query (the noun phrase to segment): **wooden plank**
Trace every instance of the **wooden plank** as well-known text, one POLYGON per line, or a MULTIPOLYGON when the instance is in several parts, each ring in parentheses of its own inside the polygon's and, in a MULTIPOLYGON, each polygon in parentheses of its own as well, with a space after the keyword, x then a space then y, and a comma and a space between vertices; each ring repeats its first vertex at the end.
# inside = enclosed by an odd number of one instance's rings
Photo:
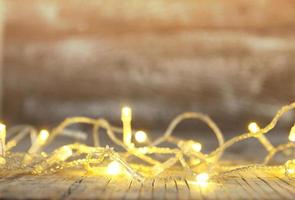
MULTIPOLYGON (((250 178, 251 179, 247 178, 246 179, 243 175, 239 175, 241 176, 241 180, 243 180, 243 183, 247 185, 245 186, 250 190, 250 194, 255 194, 254 195, 253 199, 262 199, 266 198, 264 191, 259 188, 255 182, 256 181, 254 181, 250 178)), ((251 196, 253 195, 249 195, 251 196)))
POLYGON ((154 179, 149 179, 145 180, 142 184, 143 184, 140 190, 139 199, 151 199, 153 195, 153 185, 154 179))
POLYGON ((194 184, 190 181, 186 179, 185 180, 186 184, 190 191, 190 195, 192 199, 204 199, 204 197, 202 193, 201 192, 200 188, 196 185, 194 184))
POLYGON ((180 178, 181 179, 174 179, 175 185, 177 189, 178 193, 178 199, 188 199, 192 198, 190 196, 190 191, 185 182, 184 179, 180 178))
POLYGON ((102 176, 98 177, 96 176, 94 177, 86 177, 82 179, 84 180, 80 182, 75 189, 71 191, 71 194, 66 198, 71 199, 79 199, 84 198, 91 199, 95 199, 100 197, 110 181, 110 179, 102 176))
POLYGON ((21 175, 10 177, 2 177, 0 181, 0 198, 9 199, 78 199, 218 199, 223 200, 246 199, 294 199, 295 195, 294 184, 294 180, 278 176, 271 176, 266 173, 255 174, 255 170, 246 173, 236 174, 233 176, 221 177, 209 181, 208 185, 202 186, 183 178, 178 178, 166 176, 160 177, 156 179, 148 179, 144 182, 140 183, 127 177, 113 177, 92 175, 80 173, 76 173, 56 174, 43 176, 21 175))
POLYGON ((15 179, 11 179, 6 181, 1 182, 0 187, 0 197, 3 198, 16 199, 14 198, 29 199, 33 198, 37 199, 41 199, 45 197, 48 198, 58 198, 68 191, 68 188, 72 185, 75 178, 69 177, 63 177, 56 175, 54 176, 41 176, 37 177, 33 176, 23 176, 15 179))
POLYGON ((280 198, 287 199, 292 199, 292 195, 291 197, 289 194, 287 194, 285 190, 281 190, 283 189, 276 184, 275 183, 265 179, 261 177, 257 176, 259 180, 260 179, 263 182, 270 188, 271 188, 273 192, 277 193, 280 197, 280 198))
POLYGON ((242 0, 237 1, 231 0, 189 0, 185 1, 173 0, 152 0, 134 3, 134 0, 126 0, 119 3, 115 0, 102 1, 92 0, 85 1, 79 0, 63 1, 41 0, 9 0, 4 32, 4 97, 4 120, 21 123, 26 122, 41 126, 56 123, 68 116, 81 115, 106 118, 115 123, 120 123, 119 110, 121 105, 127 103, 134 108, 137 124, 149 128, 158 127, 162 130, 176 114, 185 111, 199 111, 204 112, 220 122, 224 126, 236 130, 238 124, 242 129, 249 120, 257 119, 263 124, 270 119, 278 108, 287 102, 294 100, 295 44, 294 29, 294 1, 286 0, 277 2, 272 0, 258 2, 242 0), (282 17, 281 10, 288 10, 282 17), (45 77, 40 79, 40 73, 45 77))
POLYGON ((166 192, 165 189, 165 179, 163 178, 157 178, 159 179, 155 179, 154 185, 153 189, 154 187, 153 194, 153 199, 159 198, 160 199, 164 199, 165 197, 166 192))
POLYGON ((143 187, 142 183, 139 182, 134 179, 132 180, 131 181, 128 189, 124 195, 123 199, 139 199, 140 195, 141 188, 143 187))

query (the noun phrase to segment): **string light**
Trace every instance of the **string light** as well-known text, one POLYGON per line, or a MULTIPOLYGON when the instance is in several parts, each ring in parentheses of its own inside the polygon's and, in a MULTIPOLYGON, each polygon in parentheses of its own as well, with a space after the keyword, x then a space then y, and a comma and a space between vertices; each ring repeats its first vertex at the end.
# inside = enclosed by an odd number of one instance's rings
POLYGON ((291 177, 295 177, 295 158, 294 160, 290 160, 285 163, 285 170, 286 176, 291 177))
POLYGON ((197 184, 202 186, 207 185, 209 178, 209 177, 208 173, 201 173, 197 175, 196 178, 196 182, 197 184))
POLYGON ((120 163, 116 161, 112 161, 107 167, 107 173, 110 175, 117 175, 121 173, 122 172, 122 168, 120 163))
POLYGON ((122 110, 121 114, 121 118, 123 125, 123 140, 124 144, 128 147, 131 147, 132 145, 131 141, 132 137, 131 121, 132 119, 132 112, 131 108, 127 107, 123 107, 122 110))
MULTIPOLYGON (((131 124, 132 116, 132 112, 131 108, 127 107, 122 108, 121 118, 123 124, 123 128, 115 127, 111 125, 104 119, 94 119, 83 117, 76 117, 67 119, 54 128, 50 132, 46 130, 41 130, 38 135, 35 128, 26 126, 16 129, 8 130, 7 135, 16 134, 6 145, 10 148, 5 149, 6 132, 6 128, 4 124, 0 124, 0 146, 1 144, 0 166, 2 170, 15 170, 15 173, 30 173, 38 175, 42 174, 53 173, 66 169, 83 169, 89 171, 95 171, 97 166, 103 166, 106 159, 110 161, 104 173, 110 175, 118 175, 124 171, 133 178, 139 181, 143 181, 149 177, 155 177, 165 172, 170 173, 174 166, 183 167, 185 176, 193 177, 192 180, 201 186, 207 185, 209 180, 228 173, 235 173, 253 167, 259 167, 268 170, 271 168, 268 164, 277 153, 295 149, 295 125, 291 129, 289 137, 290 142, 276 146, 272 145, 265 135, 273 129, 284 114, 295 109, 295 102, 281 108, 267 126, 260 128, 257 123, 253 122, 248 125, 249 132, 234 137, 224 142, 223 134, 213 120, 204 114, 191 112, 182 114, 176 117, 168 127, 164 134, 152 141, 145 132, 139 131, 135 133, 135 141, 139 143, 146 143, 145 147, 136 147, 132 142, 132 129, 131 124), (268 152, 262 164, 249 163, 249 166, 243 167, 236 165, 228 167, 223 167, 220 161, 221 157, 230 146, 254 137, 259 140, 268 152), (206 123, 215 135, 218 142, 218 147, 207 154, 201 152, 202 148, 202 144, 195 140, 186 140, 172 136, 174 130, 178 124, 187 119, 196 119, 206 123), (52 144, 59 135, 63 135, 69 126, 80 123, 94 126, 93 133, 94 147, 79 143, 70 144, 57 148, 51 153, 44 153, 42 150, 47 146, 52 144), (98 140, 99 129, 105 129, 107 135, 116 146, 123 147, 124 151, 116 151, 108 145, 105 147, 101 146, 98 140), (21 143, 29 135, 32 145, 27 152, 17 153, 10 152, 11 148, 21 143), (163 142, 170 143, 169 147, 159 147, 163 142), (133 162, 133 160, 142 160, 140 164, 133 162), (7 150, 7 156, 4 155, 7 150)), ((279 166, 285 168, 285 175, 289 177, 294 177, 295 171, 295 160, 291 159, 284 164, 279 166)), ((77 138, 77 133, 75 131, 66 134, 73 138, 77 138)), ((273 169, 277 169, 276 165, 273 169)))
MULTIPOLYGON (((269 141, 264 135, 258 135, 257 137, 261 144, 265 147, 267 151, 271 151, 274 147, 273 146, 269 141)), ((261 130, 257 123, 256 122, 252 122, 248 125, 248 129, 250 132, 256 134, 254 133, 259 133, 260 129, 261 130)))
POLYGON ((6 137, 6 128, 5 124, 0 123, 0 156, 3 156, 4 158, 5 154, 6 148, 5 149, 6 137))
POLYGON ((39 135, 38 135, 36 140, 31 147, 28 152, 31 154, 38 152, 41 147, 45 144, 49 136, 49 134, 48 130, 43 129, 43 130, 40 131, 39 135))
POLYGON ((295 142, 295 124, 291 129, 288 139, 292 142, 295 142))
POLYGON ((248 129, 251 133, 257 133, 260 129, 260 128, 256 122, 251 122, 250 124, 249 122, 248 129))
POLYGON ((202 149, 202 145, 200 143, 196 142, 193 144, 192 145, 192 149, 197 152, 200 152, 202 149))
POLYGON ((147 134, 143 131, 137 131, 135 134, 135 140, 139 143, 145 143, 147 140, 147 134))
POLYGON ((6 163, 6 159, 3 157, 5 157, 6 147, 6 128, 5 124, 0 123, 0 166, 5 165, 6 163))

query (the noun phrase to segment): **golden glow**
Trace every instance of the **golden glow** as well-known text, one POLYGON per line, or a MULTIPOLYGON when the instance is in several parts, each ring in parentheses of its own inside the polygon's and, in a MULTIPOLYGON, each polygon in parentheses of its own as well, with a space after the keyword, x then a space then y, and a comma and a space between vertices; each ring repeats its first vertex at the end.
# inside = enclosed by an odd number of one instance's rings
POLYGON ((1 156, 5 156, 5 151, 6 151, 5 147, 6 139, 6 128, 5 124, 0 123, 0 154, 1 156))
POLYGON ((130 107, 123 107, 121 113, 121 117, 123 124, 123 140, 124 144, 128 147, 131 147, 132 145, 131 141, 132 139, 132 132, 131 125, 132 115, 132 111, 130 107))
POLYGON ((198 174, 196 177, 196 181, 199 182, 207 182, 209 179, 209 175, 206 173, 200 173, 202 174, 198 174))
POLYGON ((143 131, 137 131, 135 134, 135 138, 138 143, 143 143, 147 141, 147 134, 143 131))
POLYGON ((0 132, 4 131, 5 129, 6 131, 6 125, 2 123, 0 123, 0 132))
POLYGON ((41 130, 39 134, 37 139, 39 144, 42 145, 46 142, 49 136, 49 132, 47 130, 43 129, 44 130, 41 130))
POLYGON ((293 142, 295 142, 295 124, 291 129, 288 139, 293 142))
POLYGON ((252 133, 256 133, 261 130, 260 129, 260 128, 256 122, 251 122, 248 126, 248 130, 252 133))
POLYGON ((128 121, 129 119, 129 122, 132 118, 132 111, 130 107, 124 107, 122 108, 121 117, 122 121, 126 121, 127 120, 128 121))
POLYGON ((120 163, 116 161, 112 161, 111 164, 110 162, 107 168, 107 173, 110 175, 117 175, 121 173, 122 171, 122 167, 120 163))
POLYGON ((5 158, 1 157, 0 158, 0 166, 3 165, 7 164, 6 163, 6 162, 5 158))
POLYGON ((71 148, 67 146, 63 146, 57 153, 57 160, 64 161, 68 159, 68 158, 72 156, 73 153, 71 148))
POLYGON ((49 132, 47 130, 43 129, 44 130, 41 130, 37 137, 36 141, 34 141, 34 142, 30 148, 28 152, 31 154, 33 154, 39 152, 42 147, 43 147, 47 140, 49 136, 49 132))
MULTIPOLYGON (((264 135, 274 128, 283 114, 295 109, 295 101, 279 110, 272 120, 264 127, 260 129, 256 122, 250 123, 248 128, 252 133, 248 132, 224 141, 222 132, 218 129, 217 125, 206 116, 199 113, 185 113, 176 117, 171 123, 166 131, 159 138, 151 142, 147 135, 143 136, 135 136, 136 141, 148 141, 144 148, 132 148, 131 138, 133 134, 131 127, 132 113, 131 109, 127 107, 122 109, 123 130, 110 124, 109 122, 103 119, 96 119, 84 117, 78 117, 68 118, 56 127, 52 128, 50 134, 46 130, 42 130, 36 138, 35 128, 25 126, 10 132, 12 138, 9 142, 13 141, 15 146, 23 139, 31 138, 32 144, 36 146, 37 151, 33 154, 25 152, 21 153, 8 152, 9 156, 5 157, 3 153, 0 157, 0 164, 3 169, 19 172, 31 173, 40 175, 57 172, 63 169, 76 169, 97 170, 106 175, 129 174, 134 180, 143 181, 147 178, 155 178, 162 173, 165 175, 192 177, 191 182, 199 188, 214 185, 214 183, 209 180, 217 178, 221 175, 228 173, 238 176, 240 171, 261 169, 261 172, 265 171, 271 173, 276 171, 279 173, 285 172, 285 176, 293 176, 295 173, 295 160, 288 161, 285 165, 274 166, 268 166, 268 164, 279 152, 293 153, 295 143, 289 142, 273 147, 269 140, 264 135), (105 130, 112 143, 110 145, 117 145, 122 147, 120 151, 115 151, 115 149, 109 146, 89 146, 85 144, 77 143, 71 144, 61 147, 46 155, 42 155, 40 151, 45 144, 52 142, 52 146, 59 144, 53 142, 57 140, 57 136, 68 127, 80 123, 94 125, 93 136, 98 132, 97 127, 105 130), (228 148, 237 143, 252 138, 257 138, 269 151, 262 164, 250 163, 251 167, 246 167, 230 162, 222 162, 220 159, 222 155, 228 148), (203 120, 214 132, 219 143, 219 146, 211 152, 205 154, 201 152, 202 146, 197 140, 189 140, 182 138, 172 136, 174 130, 180 122, 184 120, 197 118, 203 120), (112 160, 106 169, 104 159, 112 160), (29 164, 19 162, 23 158, 29 164), (123 133, 123 139, 116 136, 123 133), (166 142, 167 145, 160 146, 161 142, 166 142)), ((6 134, 6 130, 5 125, 0 125, 1 135, 0 151, 5 152, 5 143, 3 139, 6 134)), ((294 133, 295 131, 292 127, 290 133, 294 133)))
POLYGON ((196 183, 200 185, 207 185, 209 178, 209 177, 208 173, 201 173, 197 175, 196 178, 196 183))
MULTIPOLYGON (((257 137, 260 142, 265 148, 268 152, 272 151, 274 147, 273 146, 270 142, 266 137, 265 135, 260 135, 257 137)), ((252 133, 257 133, 261 130, 257 123, 255 122, 251 122, 248 126, 248 130, 252 133)))
POLYGON ((0 123, 0 139, 5 139, 6 137, 6 128, 5 124, 0 123))
POLYGON ((294 160, 290 160, 285 163, 285 171, 287 176, 291 177, 295 177, 295 158, 294 160))
POLYGON ((196 142, 197 143, 192 144, 192 149, 197 152, 200 152, 202 148, 202 145, 200 143, 196 142))

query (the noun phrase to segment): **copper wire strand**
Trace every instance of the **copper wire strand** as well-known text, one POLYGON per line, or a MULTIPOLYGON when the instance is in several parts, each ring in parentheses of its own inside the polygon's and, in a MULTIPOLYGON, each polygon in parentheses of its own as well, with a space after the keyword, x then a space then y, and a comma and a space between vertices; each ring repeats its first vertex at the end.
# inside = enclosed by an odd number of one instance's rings
MULTIPOLYGON (((95 169, 91 165, 98 165, 102 163, 105 158, 119 162, 126 170, 130 175, 140 181, 144 180, 144 175, 138 171, 134 170, 132 161, 128 161, 130 156, 134 156, 147 163, 151 171, 150 176, 155 177, 179 163, 181 167, 191 174, 198 172, 198 167, 203 168, 206 166, 208 173, 223 175, 255 167, 262 167, 271 168, 271 166, 267 166, 270 160, 278 153, 295 147, 295 143, 290 142, 272 148, 264 159, 263 164, 253 164, 243 167, 238 167, 218 173, 216 169, 219 164, 219 160, 228 148, 237 143, 250 138, 256 138, 266 134, 274 128, 282 116, 295 108, 295 102, 282 107, 276 114, 269 124, 255 133, 245 133, 225 141, 223 134, 213 120, 206 115, 199 113, 189 112, 179 115, 171 122, 163 135, 155 140, 148 140, 147 146, 143 147, 127 146, 117 136, 117 134, 122 135, 123 131, 122 128, 113 126, 103 118, 95 119, 84 117, 77 117, 67 118, 57 126, 51 130, 50 134, 44 145, 40 146, 40 152, 49 145, 70 126, 78 124, 85 124, 92 125, 92 130, 93 146, 89 146, 79 143, 71 144, 63 146, 57 149, 49 155, 39 156, 39 160, 36 164, 33 159, 25 170, 33 169, 31 173, 39 174, 58 171, 65 168, 78 167, 82 167, 87 170, 91 170, 95 169), (207 155, 201 152, 188 152, 180 148, 162 147, 157 147, 164 142, 177 144, 183 140, 172 135, 176 128, 183 120, 195 119, 204 122, 212 131, 215 135, 218 142, 218 147, 207 155), (126 151, 118 152, 108 146, 102 147, 99 139, 100 129, 104 129, 107 135, 113 143, 123 148, 126 151), (172 155, 163 162, 152 157, 151 154, 158 155, 172 155), (186 160, 199 160, 200 165, 192 165, 186 160), (71 157, 73 160, 68 161, 71 157)), ((7 151, 14 147, 29 135, 33 144, 37 137, 37 130, 33 127, 24 125, 14 127, 7 132, 9 136, 16 135, 7 142, 7 151)), ((13 152, 8 155, 13 157, 13 152)), ((74 138, 75 133, 70 134, 74 138)), ((271 144, 268 139, 264 139, 271 144)), ((24 165, 19 167, 23 169, 24 165)), ((134 129, 131 134, 134 134, 134 129)), ((39 152, 36 156, 40 155, 39 152)))

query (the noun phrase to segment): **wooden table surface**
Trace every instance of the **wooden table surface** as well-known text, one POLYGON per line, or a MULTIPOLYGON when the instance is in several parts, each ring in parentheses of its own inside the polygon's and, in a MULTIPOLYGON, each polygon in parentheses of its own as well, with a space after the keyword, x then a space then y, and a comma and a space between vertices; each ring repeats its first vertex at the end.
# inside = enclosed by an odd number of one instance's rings
MULTIPOLYGON (((29 175, 15 175, 8 171, 0 170, 0 199, 223 199, 227 200, 232 199, 295 199, 295 178, 287 178, 284 174, 283 168, 275 169, 250 168, 249 170, 243 170, 233 174, 225 174, 220 177, 210 179, 209 184, 205 187, 201 187, 187 178, 183 177, 181 171, 177 170, 172 173, 166 173, 160 177, 155 179, 147 179, 142 183, 127 177, 112 177, 104 175, 94 174, 88 174, 84 171, 65 170, 57 174, 37 176, 29 175)), ((246 141, 228 150, 222 159, 224 161, 230 160, 234 162, 243 164, 251 162, 261 163, 261 161, 265 152, 258 143, 251 141, 246 141)), ((283 143, 285 139, 280 133, 268 136, 277 145, 283 143)), ((213 148, 214 144, 211 140, 207 139, 204 144, 204 148, 213 148)), ((283 163, 286 158, 282 157, 282 159, 275 164, 283 163)))
POLYGON ((257 171, 257 169, 229 176, 225 176, 211 180, 207 186, 200 186, 195 183, 184 178, 167 176, 154 179, 148 179, 142 183, 136 181, 125 177, 112 177, 91 175, 80 172, 73 172, 69 171, 58 174, 50 175, 36 176, 28 175, 8 176, 0 178, 0 198, 3 199, 295 199, 295 179, 287 178, 280 174, 269 171, 257 171))

